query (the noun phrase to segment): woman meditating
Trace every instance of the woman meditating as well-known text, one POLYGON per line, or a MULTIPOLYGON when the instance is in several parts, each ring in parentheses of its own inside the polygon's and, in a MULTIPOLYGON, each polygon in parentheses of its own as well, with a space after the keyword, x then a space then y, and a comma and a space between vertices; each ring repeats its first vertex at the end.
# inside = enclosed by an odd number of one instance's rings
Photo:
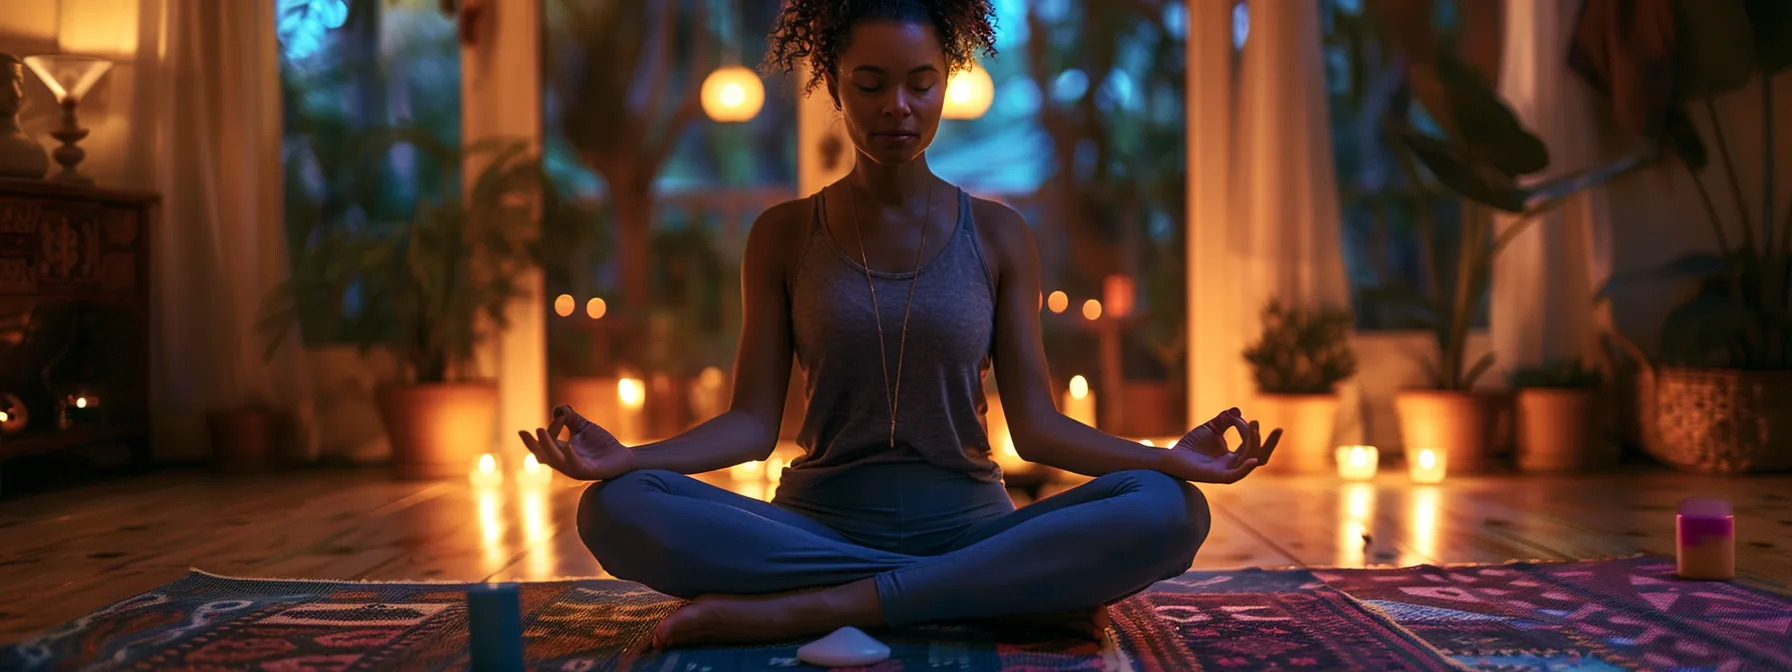
POLYGON ((557 407, 549 427, 519 434, 538 459, 572 478, 595 481, 580 501, 578 527, 583 541, 608 573, 690 601, 656 628, 655 645, 771 641, 835 629, 1057 614, 1084 614, 1186 571, 1210 529, 1210 509, 1195 483, 1235 483, 1270 458, 1281 431, 1261 440, 1257 424, 1228 409, 1166 450, 1111 436, 1067 418, 1056 409, 1040 335, 1041 279, 1035 242, 1023 218, 1002 204, 971 197, 931 172, 924 153, 938 128, 949 73, 968 67, 977 51, 993 54, 993 16, 989 0, 788 0, 769 39, 768 70, 808 68, 806 92, 822 86, 843 117, 857 156, 851 174, 811 197, 774 206, 752 225, 743 259, 743 321, 730 411, 674 438, 630 448, 568 407, 557 407), (793 355, 804 371, 806 413, 798 441, 806 452, 785 470, 773 503, 748 498, 687 477, 770 456, 778 437, 793 355), (992 364, 1018 453, 1028 461, 1095 478, 1081 486, 1015 510, 985 431, 983 381, 992 364), (1243 438, 1236 451, 1224 439, 1231 427, 1243 438))

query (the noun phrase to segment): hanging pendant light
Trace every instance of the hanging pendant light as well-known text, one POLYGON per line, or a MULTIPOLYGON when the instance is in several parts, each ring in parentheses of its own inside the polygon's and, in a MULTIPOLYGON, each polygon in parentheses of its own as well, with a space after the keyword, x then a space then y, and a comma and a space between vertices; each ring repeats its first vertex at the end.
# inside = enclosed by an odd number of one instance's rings
POLYGON ((942 114, 943 118, 964 120, 977 119, 984 115, 991 106, 994 96, 993 80, 987 71, 974 61, 968 69, 953 73, 949 79, 945 95, 946 99, 942 114))
POLYGON ((724 65, 711 73, 705 80, 700 91, 702 108, 713 121, 725 123, 737 123, 749 121, 757 115, 763 106, 765 93, 762 81, 755 71, 739 65, 724 65))
POLYGON ((724 32, 722 65, 705 78, 700 91, 700 102, 708 117, 719 123, 742 123, 755 118, 764 104, 765 93, 763 83, 756 72, 739 64, 739 47, 736 37, 739 12, 735 0, 726 3, 728 13, 724 27, 724 32))

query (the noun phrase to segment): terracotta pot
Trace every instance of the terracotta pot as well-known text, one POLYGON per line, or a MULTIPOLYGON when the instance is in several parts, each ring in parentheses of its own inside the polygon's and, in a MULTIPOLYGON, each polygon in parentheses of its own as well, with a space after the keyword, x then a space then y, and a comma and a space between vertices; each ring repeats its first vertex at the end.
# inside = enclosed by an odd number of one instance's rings
POLYGON ((1165 381, 1126 381, 1122 387, 1122 405, 1126 410, 1118 433, 1130 437, 1155 437, 1180 436, 1188 431, 1181 419, 1184 410, 1180 408, 1182 384, 1165 381))
POLYGON ((1448 457, 1448 468, 1453 473, 1485 473, 1498 468, 1497 448, 1504 443, 1501 437, 1506 404, 1502 396, 1494 394, 1438 390, 1409 390, 1398 393, 1395 400, 1405 451, 1410 454, 1422 448, 1442 449, 1448 457))
POLYGON ((1265 433, 1276 427, 1283 428, 1283 436, 1272 460, 1263 468, 1270 473, 1320 473, 1335 470, 1333 431, 1339 402, 1336 395, 1303 395, 1261 394, 1254 398, 1252 407, 1245 412, 1246 418, 1258 420, 1265 433))
POLYGON ((1517 465, 1524 472, 1581 472, 1607 467, 1616 461, 1616 444, 1605 439, 1603 429, 1602 396, 1597 389, 1554 389, 1533 388, 1520 390, 1516 397, 1517 465))
POLYGON ((381 385, 376 392, 382 420, 391 442, 393 474, 400 479, 427 479, 465 477, 479 455, 492 450, 499 402, 497 385, 493 381, 420 385, 381 385))
POLYGON ((672 437, 688 429, 691 425, 688 389, 690 378, 663 374, 654 374, 646 382, 645 408, 647 419, 649 436, 656 440, 672 437))
POLYGON ((568 377, 556 380, 552 386, 550 404, 554 406, 565 404, 571 406, 588 420, 613 431, 617 428, 620 409, 618 385, 620 379, 616 377, 568 377))
POLYGON ((290 461, 291 457, 283 447, 282 437, 287 436, 288 418, 280 410, 263 407, 248 406, 210 411, 205 416, 211 446, 213 467, 225 473, 260 473, 269 472, 290 461))

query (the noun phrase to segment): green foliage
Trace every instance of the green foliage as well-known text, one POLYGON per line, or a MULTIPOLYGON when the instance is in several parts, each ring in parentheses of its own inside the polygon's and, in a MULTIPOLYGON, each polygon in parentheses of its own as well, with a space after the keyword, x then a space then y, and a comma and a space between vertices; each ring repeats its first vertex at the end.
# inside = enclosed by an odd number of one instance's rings
POLYGON ((1792 4, 1781 0, 1681 0, 1673 5, 1677 40, 1673 73, 1676 95, 1669 108, 1648 112, 1667 116, 1663 138, 1694 176, 1717 251, 1692 253, 1645 272, 1612 279, 1599 293, 1601 300, 1643 281, 1679 280, 1687 286, 1692 297, 1671 310, 1662 333, 1659 364, 1754 370, 1792 370, 1792 218, 1775 223, 1773 152, 1765 152, 1759 218, 1752 220, 1747 207, 1733 226, 1719 214, 1701 172, 1711 165, 1721 166, 1729 188, 1740 207, 1745 196, 1712 99, 1759 80, 1763 144, 1774 145, 1772 88, 1764 80, 1792 65, 1792 4), (1691 120, 1693 102, 1705 111, 1719 160, 1714 163, 1706 140, 1691 120))
MULTIPOLYGON (((339 318, 360 322, 356 339, 361 347, 389 346, 404 364, 413 383, 437 383, 449 380, 473 358, 475 347, 494 331, 508 326, 504 308, 525 291, 515 279, 548 260, 570 262, 563 250, 580 245, 589 233, 580 220, 557 213, 545 217, 536 236, 537 193, 553 191, 525 140, 490 140, 459 148, 414 128, 392 128, 364 134, 355 145, 372 171, 395 146, 408 146, 445 170, 435 192, 442 197, 420 199, 409 221, 377 222, 316 232, 294 254, 293 275, 267 298, 260 329, 269 340, 269 357, 289 333, 302 309, 328 320, 322 327, 333 330, 339 318), (464 189, 458 168, 475 156, 487 163, 464 189), (364 303, 357 312, 346 309, 356 301, 364 303)), ((559 203, 552 195, 541 202, 559 203)))
POLYGON ((1543 366, 1524 368, 1512 373, 1510 381, 1514 388, 1582 389, 1601 387, 1604 379, 1602 372, 1595 368, 1589 367, 1580 359, 1576 358, 1547 363, 1543 366))
POLYGON ((1339 383, 1354 376, 1357 370, 1357 359, 1348 342, 1348 336, 1354 325, 1354 316, 1347 311, 1311 309, 1285 306, 1278 300, 1271 300, 1262 312, 1263 330, 1260 339, 1243 353, 1261 392, 1268 394, 1332 394, 1339 383))

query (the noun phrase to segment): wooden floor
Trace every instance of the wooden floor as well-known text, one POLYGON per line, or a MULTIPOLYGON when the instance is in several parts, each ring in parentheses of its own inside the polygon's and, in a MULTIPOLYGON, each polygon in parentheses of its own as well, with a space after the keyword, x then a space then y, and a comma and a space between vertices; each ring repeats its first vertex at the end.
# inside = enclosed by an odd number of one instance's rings
MULTIPOLYGON (((404 484, 371 471, 313 471, 266 477, 223 477, 200 472, 153 474, 43 495, 0 501, 0 643, 17 639, 167 582, 194 568, 237 576, 348 579, 518 580, 603 575, 577 538, 574 521, 579 485, 565 481, 538 488, 479 489, 464 481, 404 484)), ((1644 552, 1672 554, 1675 502, 1688 495, 1723 495, 1738 504, 1738 567, 1755 578, 1783 586, 1792 583, 1792 476, 1720 479, 1649 471, 1592 477, 1459 477, 1439 487, 1414 486, 1392 473, 1371 484, 1343 484, 1332 478, 1255 476, 1236 486, 1206 488, 1215 510, 1215 528, 1195 568, 1395 565, 1601 558, 1644 552)), ((764 482, 741 482, 730 486, 757 496, 769 489, 764 482)))

